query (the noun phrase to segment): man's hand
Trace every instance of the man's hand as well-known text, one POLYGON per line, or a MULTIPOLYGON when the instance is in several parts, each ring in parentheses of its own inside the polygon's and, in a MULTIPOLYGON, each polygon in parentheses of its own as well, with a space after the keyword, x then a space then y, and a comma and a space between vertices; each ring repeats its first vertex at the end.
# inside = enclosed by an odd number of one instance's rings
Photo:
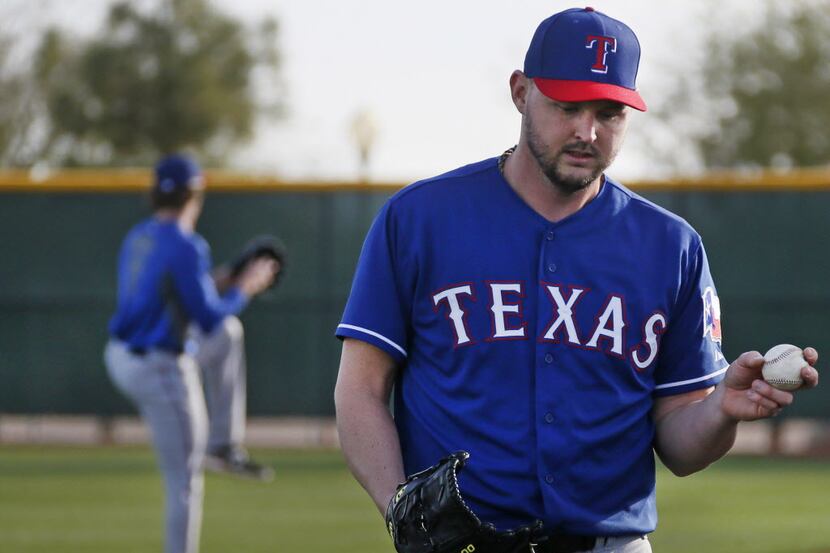
POLYGON ((237 284, 244 294, 250 297, 260 293, 270 286, 280 269, 279 263, 274 259, 266 257, 261 257, 250 260, 237 278, 237 284))
POLYGON ((278 237, 271 235, 261 235, 251 239, 239 254, 228 264, 229 277, 239 284, 242 275, 254 261, 264 259, 273 259, 276 263, 276 268, 269 284, 270 288, 276 286, 282 276, 286 266, 286 247, 278 237))
MULTIPOLYGON (((721 408, 726 415, 736 420, 749 421, 776 416, 784 408, 793 402, 794 396, 792 392, 779 390, 764 381, 761 373, 764 363, 764 357, 757 351, 743 353, 731 364, 721 385, 724 389, 721 404, 721 408)), ((813 388, 818 385, 819 375, 814 366, 818 359, 818 353, 814 348, 809 347, 804 350, 804 357, 808 364, 801 372, 804 383, 800 389, 813 388)))
MULTIPOLYGON (((714 388, 699 390, 676 396, 661 397, 656 400, 654 410, 656 424, 655 449, 666 466, 678 476, 685 476, 701 470, 727 453, 734 443, 739 421, 750 421, 774 416, 794 401, 793 393, 776 389, 762 379, 763 356, 755 350, 743 354, 730 365, 723 380, 714 388)), ((803 388, 814 388, 818 383, 818 373, 814 367, 819 355, 814 348, 806 348, 803 355, 809 366, 802 369, 801 375, 804 380, 803 388)))

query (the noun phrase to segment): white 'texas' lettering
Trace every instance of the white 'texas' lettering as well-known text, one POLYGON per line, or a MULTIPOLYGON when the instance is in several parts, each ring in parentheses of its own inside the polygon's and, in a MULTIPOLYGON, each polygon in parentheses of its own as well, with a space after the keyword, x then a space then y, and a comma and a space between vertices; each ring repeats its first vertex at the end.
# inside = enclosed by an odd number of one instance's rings
POLYGON ((521 315, 520 304, 516 303, 505 303, 504 298, 504 293, 517 293, 519 297, 523 297, 522 288, 521 283, 490 283, 492 298, 492 303, 491 310, 493 314, 494 330, 493 339, 521 337, 525 337, 525 331, 526 323, 522 323, 519 328, 508 329, 506 319, 508 314, 521 315))
POLYGON ((624 319, 622 298, 612 295, 609 299, 604 310, 598 319, 597 325, 591 338, 586 345, 593 348, 598 348, 598 342, 601 336, 612 340, 611 352, 622 357, 623 339, 623 330, 626 325, 624 319), (607 327, 610 319, 611 327, 607 327))
POLYGON ((567 335, 568 342, 575 345, 580 345, 579 338, 573 316, 573 308, 581 295, 586 290, 577 288, 572 289, 571 294, 567 301, 563 297, 559 287, 557 286, 546 286, 547 290, 555 305, 554 309, 557 314, 557 317, 550 326, 544 335, 544 339, 556 341, 555 334, 563 324, 567 335))
POLYGON ((448 319, 452 321, 456 339, 456 345, 468 344, 471 340, 464 321, 465 313, 461 307, 458 297, 461 293, 472 297, 472 287, 468 284, 447 289, 434 295, 433 298, 434 304, 437 308, 441 302, 445 300, 449 307, 448 319))
POLYGON ((634 348, 631 353, 631 357, 632 361, 637 368, 641 370, 646 368, 653 362, 658 352, 657 336, 665 331, 666 325, 666 320, 664 315, 660 313, 654 313, 646 322, 644 326, 645 336, 645 343, 641 344, 648 348, 649 353, 645 360, 641 360, 638 350, 634 348), (660 328, 659 330, 655 327, 659 324, 660 328))
MULTIPOLYGON (((596 323, 587 342, 583 342, 578 325, 578 305, 591 289, 540 283, 544 285, 551 302, 551 322, 539 340, 599 350, 609 355, 628 360, 633 367, 641 371, 653 364, 659 353, 659 338, 667 330, 668 318, 663 312, 653 311, 644 322, 641 341, 627 345, 625 328, 629 325, 626 319, 625 300, 622 296, 611 294, 595 316, 596 323), (602 339, 610 342, 600 346, 602 339)), ((524 319, 523 306, 526 286, 521 282, 486 282, 490 289, 488 307, 491 314, 491 329, 484 341, 528 338, 528 322, 524 319)), ((454 333, 456 347, 475 343, 475 339, 470 330, 470 317, 479 317, 470 313, 470 300, 477 302, 473 283, 456 285, 440 291, 432 296, 435 312, 443 311, 454 333)), ((481 333, 486 332, 483 326, 477 327, 481 333)))

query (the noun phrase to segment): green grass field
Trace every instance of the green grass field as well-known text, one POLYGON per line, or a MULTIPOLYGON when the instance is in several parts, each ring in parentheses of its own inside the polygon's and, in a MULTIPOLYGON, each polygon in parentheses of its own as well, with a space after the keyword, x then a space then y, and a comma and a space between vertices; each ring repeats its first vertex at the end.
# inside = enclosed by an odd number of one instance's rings
MULTIPOLYGON (((161 485, 151 452, 142 448, 23 448, 0 446, 0 553, 161 553, 161 485)), ((830 553, 830 466, 829 462, 730 458, 700 474, 680 480, 661 470, 658 479, 659 530, 651 537, 656 553, 743 553, 830 553)), ((350 476, 338 452, 257 451, 258 456, 277 469, 277 480, 267 485, 210 474, 207 480, 201 553, 318 553, 387 553, 392 551, 380 518, 367 496, 350 476)))

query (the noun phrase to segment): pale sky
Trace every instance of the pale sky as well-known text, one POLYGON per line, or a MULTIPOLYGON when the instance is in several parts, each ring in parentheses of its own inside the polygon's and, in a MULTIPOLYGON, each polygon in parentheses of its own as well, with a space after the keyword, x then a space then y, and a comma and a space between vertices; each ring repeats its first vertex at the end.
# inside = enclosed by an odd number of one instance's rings
MULTIPOLYGON (((584 5, 569 1, 425 0, 406 2, 388 0, 212 0, 217 7, 250 23, 268 13, 280 22, 279 44, 284 61, 283 76, 288 88, 286 120, 261 125, 255 140, 239 149, 231 160, 235 169, 270 174, 289 180, 353 180, 359 175, 357 151, 350 126, 359 111, 370 112, 377 128, 370 166, 370 180, 406 182, 431 176, 502 152, 517 141, 520 119, 510 100, 507 83, 510 73, 523 65, 526 48, 539 21, 565 8, 589 5, 630 25, 638 36, 643 49, 637 86, 649 107, 656 107, 679 72, 693 71, 701 64, 700 29, 713 25, 741 27, 757 15, 758 0, 684 0, 659 2, 654 0, 594 0, 584 5)), ((674 152, 682 171, 694 172, 698 162, 683 144, 683 129, 667 129, 656 124, 652 113, 633 113, 628 140, 610 173, 621 179, 642 179, 659 176, 665 172, 642 144, 647 133, 664 148, 674 152)), ((81 33, 97 28, 111 0, 33 1, 65 26, 81 33)))
MULTIPOLYGON (((237 158, 242 167, 272 168, 291 178, 354 178, 358 167, 356 149, 350 134, 350 124, 360 110, 370 110, 378 128, 369 171, 374 180, 408 181, 433 175, 500 153, 517 141, 520 119, 509 97, 508 78, 513 70, 522 67, 526 49, 538 23, 551 14, 578 4, 564 1, 422 0, 416 3, 374 0, 347 2, 335 0, 285 0, 273 3, 243 0, 234 7, 250 18, 271 6, 282 24, 285 73, 289 87, 290 120, 261 132, 259 141, 237 158)), ((688 21, 698 2, 617 1, 593 1, 593 7, 628 23, 638 34, 644 51, 638 85, 648 103, 659 95, 661 68, 672 63, 667 51, 676 48, 680 65, 697 62, 686 48, 695 38, 688 21), (661 44, 673 38, 683 44, 661 44)), ((613 167, 618 176, 642 176, 648 163, 636 150, 631 140, 613 167)), ((643 124, 648 115, 635 114, 632 127, 643 124)))

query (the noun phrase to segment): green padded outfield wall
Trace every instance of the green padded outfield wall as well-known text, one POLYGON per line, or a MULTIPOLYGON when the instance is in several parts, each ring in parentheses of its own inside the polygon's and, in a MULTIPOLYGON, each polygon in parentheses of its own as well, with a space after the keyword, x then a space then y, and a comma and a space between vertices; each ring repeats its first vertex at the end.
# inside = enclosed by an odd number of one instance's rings
MULTIPOLYGON (((106 325, 114 305, 115 258, 121 239, 130 226, 149 213, 144 196, 134 177, 128 186, 85 186, 66 179, 54 187, 29 184, 8 179, 0 191, 0 413, 120 414, 133 411, 108 382, 101 357, 106 338, 106 325)), ((292 415, 330 416, 340 348, 333 334, 346 298, 363 237, 380 205, 397 189, 392 186, 297 186, 261 183, 254 186, 211 186, 199 230, 212 245, 214 261, 228 260, 251 236, 270 232, 284 238, 290 253, 284 280, 277 289, 254 301, 242 316, 247 336, 249 368, 249 413, 259 416, 292 415)), ((830 178, 801 181, 799 186, 698 183, 635 186, 635 190, 689 220, 703 236, 722 304, 725 353, 729 359, 748 349, 765 349, 779 342, 815 345, 830 360, 830 290, 828 286, 830 239, 830 178)), ((802 394, 791 415, 830 417, 830 387, 802 394)))

